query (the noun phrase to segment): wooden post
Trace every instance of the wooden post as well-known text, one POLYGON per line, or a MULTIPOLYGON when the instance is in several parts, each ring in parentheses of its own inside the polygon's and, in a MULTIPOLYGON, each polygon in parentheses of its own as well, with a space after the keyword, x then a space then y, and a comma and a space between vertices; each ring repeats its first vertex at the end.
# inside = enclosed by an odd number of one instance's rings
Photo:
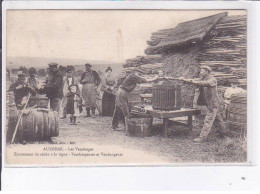
POLYGON ((188 126, 189 132, 192 132, 192 126, 193 128, 192 121, 192 115, 189 115, 188 118, 188 126))
POLYGON ((167 118, 163 118, 163 133, 164 137, 168 137, 168 131, 169 123, 169 119, 167 118))

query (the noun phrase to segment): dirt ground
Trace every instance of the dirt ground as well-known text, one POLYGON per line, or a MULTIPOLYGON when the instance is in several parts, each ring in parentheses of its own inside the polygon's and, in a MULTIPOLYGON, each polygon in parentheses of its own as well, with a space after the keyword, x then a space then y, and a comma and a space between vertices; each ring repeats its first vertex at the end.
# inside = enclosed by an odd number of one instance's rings
MULTIPOLYGON (((162 130, 162 120, 155 119, 152 128, 152 136, 143 138, 139 137, 132 137, 126 136, 125 131, 112 131, 111 128, 112 117, 104 117, 98 116, 95 118, 86 118, 84 113, 77 120, 77 125, 69 125, 69 118, 60 120, 59 136, 53 138, 54 146, 57 145, 65 144, 69 145, 71 142, 77 146, 90 146, 100 148, 96 150, 104 150, 108 151, 115 150, 122 153, 126 153, 127 156, 124 162, 125 164, 131 157, 131 162, 134 162, 146 164, 162 164, 191 163, 242 163, 247 161, 247 144, 245 138, 235 137, 219 138, 214 131, 210 133, 208 141, 200 144, 191 141, 198 136, 200 131, 203 118, 200 118, 198 123, 193 122, 194 127, 191 133, 187 133, 185 128, 178 126, 174 126, 168 138, 163 137, 162 130)), ((11 153, 10 155, 17 151, 22 151, 39 150, 37 143, 24 145, 18 144, 12 146, 12 149, 7 145, 7 153, 11 153)), ((88 161, 82 159, 83 163, 87 165, 88 161)), ((117 159, 112 162, 117 164, 117 159)), ((66 163, 66 158, 62 162, 66 163)), ((102 157, 99 161, 103 161, 102 157)), ((97 161, 89 161, 94 163, 97 161)), ((51 143, 45 142, 49 145, 51 143)), ((19 163, 18 159, 16 163, 19 163)))
MULTIPOLYGON (((239 137, 232 137, 220 138, 214 131, 210 134, 207 142, 199 143, 194 143, 192 140, 199 135, 201 126, 198 125, 194 126, 192 132, 188 133, 186 128, 175 126, 173 127, 168 138, 163 137, 162 130, 162 120, 155 119, 152 128, 152 136, 148 137, 134 137, 126 136, 125 131, 111 131, 111 117, 106 117, 98 116, 95 118, 87 117, 81 115, 77 121, 77 125, 70 125, 69 118, 64 119, 60 119, 60 125, 59 136, 52 138, 53 142, 38 143, 22 145, 23 144, 16 144, 11 146, 7 146, 7 157, 11 163, 18 164, 21 162, 28 163, 28 157, 17 159, 13 156, 15 152, 42 152, 46 146, 56 147, 62 145, 67 152, 69 150, 64 147, 72 145, 73 146, 93 148, 98 152, 121 153, 125 155, 120 159, 113 157, 112 159, 92 158, 81 158, 75 157, 75 159, 62 157, 58 160, 52 158, 44 157, 39 161, 32 157, 30 162, 37 164, 39 163, 44 164, 53 162, 56 164, 81 164, 88 165, 99 164, 103 165, 110 164, 141 164, 146 165, 167 164, 194 163, 192 164, 205 163, 242 163, 247 161, 246 140, 239 137)), ((123 123, 121 127, 123 130, 123 123)))
MULTIPOLYGON (((69 119, 63 119, 60 123, 60 135, 53 140, 57 142, 75 142, 77 145, 85 142, 97 144, 104 147, 115 146, 127 151, 130 147, 133 150, 145 152, 153 155, 157 158, 168 163, 184 163, 188 162, 197 163, 214 163, 225 162, 229 163, 242 162, 246 162, 246 153, 243 149, 244 143, 239 137, 227 138, 219 138, 214 131, 210 134, 208 141, 203 143, 194 143, 192 140, 197 137, 200 131, 200 126, 194 126, 192 133, 187 133, 186 129, 181 127, 175 126, 171 132, 169 138, 163 137, 162 130, 162 120, 155 120, 152 129, 152 136, 143 138, 126 136, 124 131, 111 131, 111 117, 104 117, 98 116, 95 118, 86 118, 84 115, 78 118, 77 125, 69 125, 69 119)), ((122 129, 123 125, 121 125, 122 129)))

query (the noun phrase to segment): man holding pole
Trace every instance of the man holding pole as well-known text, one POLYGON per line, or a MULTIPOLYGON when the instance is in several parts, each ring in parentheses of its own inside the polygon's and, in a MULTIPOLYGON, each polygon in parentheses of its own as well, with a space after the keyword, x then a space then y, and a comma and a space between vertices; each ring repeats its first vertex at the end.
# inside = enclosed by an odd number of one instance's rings
POLYGON ((195 95, 195 99, 197 96, 197 104, 200 105, 204 105, 206 106, 208 110, 204 121, 204 124, 199 137, 193 140, 195 142, 202 142, 206 140, 209 133, 210 133, 213 123, 215 123, 219 125, 218 131, 222 134, 220 135, 225 135, 227 134, 227 130, 220 114, 218 111, 219 107, 219 100, 217 92, 217 80, 211 75, 210 74, 212 70, 209 66, 201 66, 200 74, 201 78, 200 80, 192 79, 187 79, 181 78, 179 79, 185 82, 183 83, 190 83, 195 85, 198 86, 198 90, 196 90, 195 95))

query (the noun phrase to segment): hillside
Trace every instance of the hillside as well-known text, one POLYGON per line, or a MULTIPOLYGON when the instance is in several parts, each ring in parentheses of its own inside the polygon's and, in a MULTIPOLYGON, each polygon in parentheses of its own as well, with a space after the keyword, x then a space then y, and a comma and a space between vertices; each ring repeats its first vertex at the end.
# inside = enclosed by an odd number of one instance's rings
POLYGON ((47 64, 51 62, 55 62, 63 66, 71 65, 75 66, 76 70, 80 69, 84 70, 84 63, 88 63, 92 64, 94 70, 99 70, 103 72, 104 72, 107 67, 110 66, 113 70, 113 74, 118 74, 123 68, 122 64, 116 63, 114 62, 97 60, 95 61, 91 60, 77 59, 54 58, 34 57, 7 57, 7 68, 19 68, 20 66, 24 66, 28 68, 33 66, 37 68, 37 69, 44 68, 48 68, 47 64))

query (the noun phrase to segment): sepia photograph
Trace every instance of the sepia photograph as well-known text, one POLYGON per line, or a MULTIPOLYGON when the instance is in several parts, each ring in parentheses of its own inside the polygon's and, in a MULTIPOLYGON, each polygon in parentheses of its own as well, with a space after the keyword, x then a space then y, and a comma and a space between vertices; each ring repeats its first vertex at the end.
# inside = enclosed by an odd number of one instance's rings
POLYGON ((174 10, 23 10, 6 10, 6 71, 5 91, 6 115, 3 131, 5 142, 5 164, 11 166, 144 166, 214 164, 248 164, 247 117, 247 67, 248 43, 247 32, 248 26, 246 9, 174 10))

